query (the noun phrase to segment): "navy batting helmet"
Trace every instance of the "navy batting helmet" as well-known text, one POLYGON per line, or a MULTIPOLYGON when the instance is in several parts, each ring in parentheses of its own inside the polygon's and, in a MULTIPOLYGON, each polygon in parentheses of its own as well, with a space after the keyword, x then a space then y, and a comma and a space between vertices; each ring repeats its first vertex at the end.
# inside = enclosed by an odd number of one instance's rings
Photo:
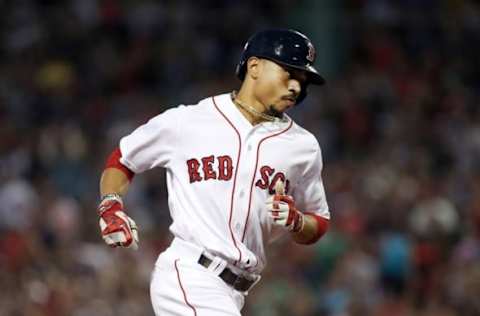
MULTIPOLYGON (((297 31, 288 29, 268 29, 254 34, 246 43, 239 62, 236 68, 236 74, 240 80, 244 80, 246 72, 246 65, 249 58, 253 56, 268 59, 282 65, 306 71, 308 78, 308 83, 320 85, 324 84, 325 80, 313 66, 315 59, 315 49, 309 38, 297 31)), ((306 87, 302 87, 302 93, 297 100, 298 104, 306 95, 306 87)))

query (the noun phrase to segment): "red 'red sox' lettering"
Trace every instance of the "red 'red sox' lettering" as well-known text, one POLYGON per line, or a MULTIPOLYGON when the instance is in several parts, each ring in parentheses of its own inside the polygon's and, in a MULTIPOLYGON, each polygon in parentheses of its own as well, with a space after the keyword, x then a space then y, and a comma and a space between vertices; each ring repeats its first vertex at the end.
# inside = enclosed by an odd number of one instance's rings
POLYGON ((262 189, 267 189, 269 185, 269 179, 271 175, 275 172, 275 169, 268 166, 262 166, 260 169, 260 175, 261 179, 260 179, 256 182, 256 186, 262 189))
POLYGON ((202 179, 198 170, 200 166, 200 164, 198 160, 193 158, 194 159, 190 159, 185 163, 187 163, 188 171, 190 179, 190 183, 191 183, 203 180, 202 179))
POLYGON ((205 157, 204 157, 201 159, 203 168, 204 180, 215 179, 217 178, 216 172, 214 170, 213 172, 213 167, 212 165, 214 161, 214 157, 212 154, 211 156, 205 157))
POLYGON ((194 158, 190 159, 186 161, 190 182, 190 183, 197 182, 204 180, 216 179, 226 181, 230 180, 232 178, 233 170, 233 163, 231 158, 227 155, 217 157, 217 163, 216 170, 214 170, 215 156, 211 155, 206 157, 201 158, 200 161, 194 158))
POLYGON ((278 180, 280 180, 285 183, 285 193, 288 193, 289 189, 289 181, 283 172, 277 172, 274 176, 275 169, 269 166, 262 166, 259 171, 261 179, 257 180, 255 184, 258 187, 264 190, 268 188, 269 194, 275 194, 275 185, 278 180), (269 179, 274 175, 272 179, 269 179))
MULTIPOLYGON (((213 179, 214 180, 228 181, 232 179, 233 171, 233 163, 232 158, 227 155, 219 156, 215 158, 214 154, 200 159, 193 158, 186 161, 190 182, 191 183, 205 181, 213 179)), ((288 180, 283 172, 275 172, 275 169, 267 165, 266 165, 259 168, 260 178, 256 181, 255 185, 261 189, 268 190, 269 194, 275 194, 275 183, 279 180, 285 183, 285 192, 288 193, 290 181, 288 180)))
POLYGON ((218 159, 219 172, 218 179, 218 180, 229 181, 232 177, 233 170, 233 166, 232 159, 228 156, 220 156, 216 158, 218 159))

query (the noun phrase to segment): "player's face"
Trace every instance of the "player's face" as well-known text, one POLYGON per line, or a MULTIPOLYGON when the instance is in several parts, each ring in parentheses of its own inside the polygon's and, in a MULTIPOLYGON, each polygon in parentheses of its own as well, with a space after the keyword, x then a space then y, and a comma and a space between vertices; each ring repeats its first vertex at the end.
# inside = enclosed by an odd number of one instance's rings
POLYGON ((283 66, 266 59, 261 59, 261 65, 256 85, 256 97, 267 109, 271 114, 275 114, 275 111, 279 112, 283 112, 294 106, 302 88, 306 86, 307 79, 307 75, 305 71, 283 66))

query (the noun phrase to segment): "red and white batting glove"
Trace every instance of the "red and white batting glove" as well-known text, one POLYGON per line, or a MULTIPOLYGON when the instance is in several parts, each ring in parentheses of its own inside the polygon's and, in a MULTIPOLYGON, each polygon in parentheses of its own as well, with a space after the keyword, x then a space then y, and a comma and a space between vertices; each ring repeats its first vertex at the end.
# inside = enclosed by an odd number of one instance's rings
POLYGON ((279 226, 286 227, 289 231, 294 232, 298 232, 303 230, 304 222, 304 217, 303 213, 296 209, 295 204, 293 197, 285 194, 284 184, 280 179, 275 186, 275 195, 269 197, 266 202, 267 210, 269 215, 272 219, 274 224, 279 226))
POLYGON ((136 223, 123 211, 123 202, 121 196, 117 194, 108 194, 103 197, 97 209, 99 216, 100 216, 99 223, 101 230, 102 237, 107 244, 111 247, 115 247, 119 246, 129 248, 138 249, 138 231, 136 223))

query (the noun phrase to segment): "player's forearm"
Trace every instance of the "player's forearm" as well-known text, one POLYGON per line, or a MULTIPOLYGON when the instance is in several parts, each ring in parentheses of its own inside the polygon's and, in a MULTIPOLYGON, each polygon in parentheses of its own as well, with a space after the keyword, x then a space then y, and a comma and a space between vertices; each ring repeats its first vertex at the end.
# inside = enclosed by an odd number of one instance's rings
POLYGON ((100 192, 101 196, 111 193, 116 193, 122 196, 127 193, 130 181, 125 173, 118 169, 114 168, 108 168, 103 171, 100 181, 100 192))
POLYGON ((292 237, 294 241, 300 244, 311 244, 315 242, 323 236, 328 228, 328 220, 317 217, 313 215, 308 214, 304 214, 304 224, 302 230, 298 232, 292 232, 292 237))

